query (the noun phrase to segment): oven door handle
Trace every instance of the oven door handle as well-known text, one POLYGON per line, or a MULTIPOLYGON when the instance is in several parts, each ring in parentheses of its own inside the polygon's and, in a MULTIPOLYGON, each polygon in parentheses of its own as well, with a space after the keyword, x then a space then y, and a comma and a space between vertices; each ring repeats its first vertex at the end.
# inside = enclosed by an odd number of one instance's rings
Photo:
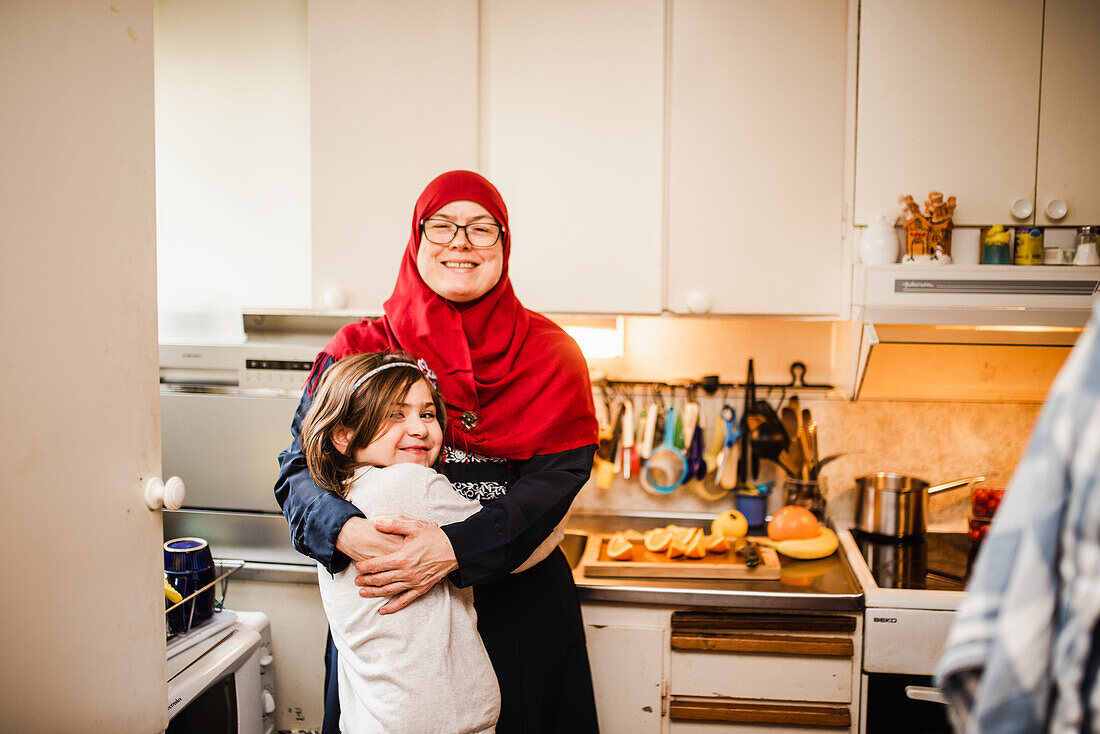
POLYGON ((906 696, 910 699, 938 703, 946 705, 948 702, 945 696, 941 693, 939 689, 932 687, 910 685, 905 687, 906 696))

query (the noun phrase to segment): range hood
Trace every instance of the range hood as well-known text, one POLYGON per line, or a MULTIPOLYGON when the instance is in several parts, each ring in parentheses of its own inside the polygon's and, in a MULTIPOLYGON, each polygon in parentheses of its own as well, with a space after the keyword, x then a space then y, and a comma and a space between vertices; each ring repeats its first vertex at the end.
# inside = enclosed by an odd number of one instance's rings
POLYGON ((896 264, 892 265, 857 266, 854 276, 853 318, 849 347, 852 351, 850 399, 859 399, 868 383, 879 387, 894 385, 907 396, 949 399, 1007 399, 1040 400, 1087 322, 1100 284, 1100 267, 1052 266, 929 266, 896 264))

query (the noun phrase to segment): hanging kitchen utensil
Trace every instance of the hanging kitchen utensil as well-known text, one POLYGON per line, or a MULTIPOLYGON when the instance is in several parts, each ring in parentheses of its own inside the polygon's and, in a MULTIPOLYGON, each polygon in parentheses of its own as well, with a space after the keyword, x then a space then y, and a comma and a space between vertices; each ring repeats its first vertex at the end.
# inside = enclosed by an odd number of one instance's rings
POLYGON ((635 452, 634 448, 635 434, 634 411, 633 400, 627 398, 624 402, 622 418, 622 436, 621 441, 622 463, 622 474, 624 479, 630 479, 634 471, 634 462, 635 452))
POLYGON ((735 410, 728 404, 721 409, 721 414, 725 428, 725 436, 717 478, 717 485, 726 491, 731 490, 739 484, 738 471, 738 463, 734 458, 734 451, 741 436, 741 430, 735 410))
POLYGON ((754 361, 751 357, 748 361, 742 416, 742 421, 740 443, 740 454, 738 461, 735 486, 747 484, 750 474, 754 479, 759 470, 759 460, 754 456, 750 434, 744 419, 750 412, 756 401, 754 361))
POLYGON ((670 406, 668 410, 666 422, 667 429, 662 444, 653 451, 643 470, 645 477, 653 488, 664 495, 670 493, 683 483, 688 471, 687 459, 682 451, 676 448, 674 427, 677 423, 677 412, 675 406, 670 406))
POLYGON ((658 414, 661 408, 654 402, 652 402, 646 407, 645 420, 641 442, 639 446, 639 455, 642 460, 649 460, 654 445, 658 414))

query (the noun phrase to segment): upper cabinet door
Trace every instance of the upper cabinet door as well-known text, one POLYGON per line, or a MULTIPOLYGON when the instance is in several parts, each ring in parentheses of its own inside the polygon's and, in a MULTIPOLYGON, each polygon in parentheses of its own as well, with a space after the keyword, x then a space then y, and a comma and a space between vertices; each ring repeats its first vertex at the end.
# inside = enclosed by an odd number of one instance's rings
MULTIPOLYGON (((958 197, 955 224, 1012 223, 1011 204, 1019 198, 1034 200, 1040 71, 1043 25, 1043 0, 877 0, 861 3, 855 192, 855 224, 866 224, 881 212, 891 218, 900 211, 897 197, 909 193, 921 203, 931 189, 958 197)), ((1082 58, 1081 63, 1097 64, 1082 58)))
POLYGON ((513 239, 510 272, 518 297, 531 309, 555 312, 655 313, 661 308, 663 102, 664 98, 664 3, 659 0, 488 0, 482 3, 482 65, 484 168, 507 202, 513 239))
POLYGON ((378 0, 310 0, 309 5, 312 207, 312 300, 314 308, 325 308, 326 292, 342 292, 349 310, 381 313, 382 303, 391 294, 402 255, 409 239, 414 204, 427 182, 448 169, 478 169, 478 0, 422 0, 411 4, 378 0))
POLYGON ((1053 225, 1094 225, 1100 223, 1100 125, 1096 123, 1100 115, 1100 4, 1093 0, 1046 0, 1043 39, 1043 56, 1036 207, 1038 223, 1053 225), (1066 203, 1066 214, 1059 219, 1057 215, 1057 198, 1066 203))
POLYGON ((672 4, 669 138, 668 307, 675 312, 809 314, 838 314, 842 298, 842 224, 847 10, 845 0, 787 0, 763 3, 753 0, 674 0, 672 4))
POLYGON ((168 723, 161 512, 146 508, 143 485, 160 472, 156 292, 153 1, 117 3, 117 8, 90 3, 58 4, 19 0, 0 3, 0 100, 0 160, 4 171, 0 178, 0 323, 6 356, 0 365, 6 465, 0 538, 4 590, 0 604, 0 647, 6 662, 0 672, 3 730, 17 732, 162 732, 168 723))

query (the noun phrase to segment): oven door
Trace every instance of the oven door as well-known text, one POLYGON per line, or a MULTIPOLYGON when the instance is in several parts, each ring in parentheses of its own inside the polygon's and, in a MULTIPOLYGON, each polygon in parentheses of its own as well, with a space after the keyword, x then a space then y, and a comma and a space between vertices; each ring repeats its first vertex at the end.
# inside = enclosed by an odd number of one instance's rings
POLYGON ((861 703, 861 734, 873 734, 888 732, 895 734, 952 734, 942 697, 934 687, 931 676, 876 673, 865 673, 862 678, 861 703))
POLYGON ((261 636, 255 630, 239 625, 231 634, 192 663, 169 682, 168 705, 170 722, 166 734, 183 734, 187 732, 202 732, 206 734, 261 734, 263 730, 263 692, 260 680, 261 636))

